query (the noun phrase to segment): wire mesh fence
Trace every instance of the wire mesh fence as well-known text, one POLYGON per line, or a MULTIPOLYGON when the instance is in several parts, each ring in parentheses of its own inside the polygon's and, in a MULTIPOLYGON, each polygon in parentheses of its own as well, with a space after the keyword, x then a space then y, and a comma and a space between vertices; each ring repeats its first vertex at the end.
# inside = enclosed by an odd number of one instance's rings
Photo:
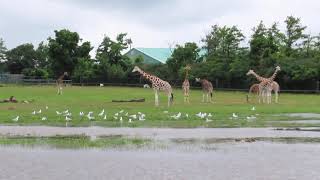
MULTIPOLYGON (((64 80, 65 85, 80 86, 117 86, 138 87, 142 87, 146 84, 152 85, 147 81, 138 77, 129 77, 127 78, 111 78, 107 79, 103 78, 94 78, 83 80, 74 80, 68 79, 64 80)), ((45 86, 46 85, 56 85, 56 79, 39 79, 34 77, 30 77, 19 74, 0 74, 0 83, 3 84, 33 85, 45 86)), ((296 82, 290 82, 290 83, 279 81, 278 82, 281 88, 281 92, 302 93, 320 93, 320 85, 319 81, 315 80, 308 80, 310 81, 296 82), (302 86, 304 88, 298 88, 302 86)), ((211 80, 215 90, 226 91, 248 91, 249 87, 254 83, 252 82, 230 81, 228 82, 216 79, 211 80)), ((181 88, 183 80, 175 79, 169 79, 168 82, 175 88, 181 88)), ((191 89, 200 89, 202 85, 194 80, 190 79, 190 85, 191 89)))

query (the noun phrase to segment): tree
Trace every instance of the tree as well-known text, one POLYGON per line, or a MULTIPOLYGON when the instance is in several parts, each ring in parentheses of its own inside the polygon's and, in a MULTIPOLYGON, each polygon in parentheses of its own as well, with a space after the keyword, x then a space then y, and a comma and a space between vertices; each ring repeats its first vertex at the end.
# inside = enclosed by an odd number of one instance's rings
POLYGON ((94 48, 90 46, 90 42, 85 42, 80 45, 79 43, 82 41, 79 36, 77 32, 72 32, 66 29, 64 29, 59 31, 55 30, 55 38, 48 38, 49 44, 48 43, 49 49, 49 57, 51 68, 55 75, 59 75, 63 73, 63 72, 67 72, 72 75, 74 69, 81 58, 90 58, 89 52, 94 48))
POLYGON ((3 61, 7 60, 6 59, 5 52, 6 54, 7 49, 4 44, 4 42, 2 38, 0 38, 0 63, 3 61))
POLYGON ((287 56, 288 56, 292 55, 293 49, 293 47, 297 41, 302 39, 307 37, 306 36, 304 33, 304 31, 307 27, 308 26, 303 26, 300 21, 301 21, 300 18, 296 18, 292 16, 288 16, 285 21, 286 25, 286 30, 284 42, 285 42, 285 52, 287 56))
POLYGON ((198 47, 196 43, 192 42, 186 42, 184 46, 178 45, 176 47, 173 52, 171 56, 168 60, 167 62, 168 66, 172 72, 176 75, 181 68, 186 66, 188 64, 192 64, 196 62, 199 57, 198 52, 199 54, 200 49, 198 47))
POLYGON ((49 68, 49 49, 48 45, 43 42, 40 42, 37 49, 36 50, 36 67, 41 68, 49 68))
POLYGON ((36 50, 35 52, 34 47, 32 44, 26 43, 28 44, 23 44, 16 47, 6 52, 7 59, 6 63, 9 71, 11 73, 18 74, 22 73, 23 69, 29 68, 31 69, 35 68, 36 62, 36 50))
POLYGON ((89 59, 83 58, 81 58, 77 64, 74 70, 73 76, 71 76, 79 82, 81 82, 85 80, 88 80, 94 76, 93 61, 89 59))
POLYGON ((205 44, 204 47, 207 51, 208 53, 208 57, 212 59, 219 58, 223 59, 225 61, 230 61, 236 54, 240 47, 239 46, 241 41, 244 40, 244 36, 241 31, 236 26, 228 27, 226 26, 220 27, 217 25, 213 25, 210 33, 206 35, 206 37, 202 40, 205 44))
POLYGON ((122 52, 128 48, 128 46, 132 44, 132 43, 131 39, 126 38, 127 34, 125 33, 121 33, 116 37, 116 41, 110 40, 112 39, 107 36, 105 36, 102 42, 99 46, 97 50, 96 57, 97 61, 107 61, 109 64, 114 65, 120 65, 123 69, 127 69, 130 63, 128 56, 122 55, 122 52))

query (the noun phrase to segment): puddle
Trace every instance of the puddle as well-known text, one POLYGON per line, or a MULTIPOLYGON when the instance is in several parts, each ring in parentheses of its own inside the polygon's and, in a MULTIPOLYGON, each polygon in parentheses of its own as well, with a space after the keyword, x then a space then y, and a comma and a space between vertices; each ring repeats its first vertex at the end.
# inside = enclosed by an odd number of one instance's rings
POLYGON ((285 114, 282 114, 289 117, 295 117, 310 118, 320 118, 320 114, 316 113, 289 113, 285 114))
POLYGON ((151 179, 155 180, 170 179, 193 179, 198 180, 225 179, 236 180, 259 179, 303 179, 314 180, 319 179, 320 175, 319 167, 320 155, 320 148, 319 144, 287 144, 263 142, 255 143, 217 144, 214 151, 202 151, 196 152, 182 151, 179 149, 169 149, 157 151, 151 150, 126 150, 122 151, 114 150, 58 150, 54 149, 7 147, 0 147, 0 157, 1 161, 6 163, 0 163, 0 179, 45 179, 49 180, 58 179, 70 179, 74 180, 91 179, 106 179, 106 177, 113 179, 151 179), (75 169, 85 169, 85 171, 75 171, 75 169))
POLYGON ((288 120, 286 121, 267 121, 270 123, 295 123, 300 124, 298 123, 303 124, 320 124, 320 120, 288 120))

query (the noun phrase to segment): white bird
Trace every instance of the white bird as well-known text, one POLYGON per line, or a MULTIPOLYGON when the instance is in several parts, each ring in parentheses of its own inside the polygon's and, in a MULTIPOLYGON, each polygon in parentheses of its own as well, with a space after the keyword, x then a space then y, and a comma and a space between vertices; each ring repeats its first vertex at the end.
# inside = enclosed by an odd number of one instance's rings
POLYGON ((97 115, 99 116, 103 116, 105 111, 104 109, 97 115))
POLYGON ((256 117, 252 115, 250 116, 245 117, 248 119, 246 120, 251 120, 256 119, 256 117))
POLYGON ((163 111, 163 113, 167 114, 169 112, 167 111, 163 111))
POLYGON ((41 120, 43 121, 47 120, 47 117, 42 117, 41 120))
POLYGON ((67 116, 65 118, 66 121, 71 121, 72 119, 67 116))
POLYGON ((253 111, 255 111, 255 107, 254 106, 250 109, 253 111))
POLYGON ((86 117, 90 120, 94 120, 96 118, 92 116, 88 116, 86 117))
POLYGON ((61 115, 62 113, 58 111, 56 111, 56 113, 57 115, 61 115))
POLYGON ((45 110, 48 110, 48 106, 44 107, 47 109, 45 110))
POLYGON ((129 115, 127 111, 125 115, 126 116, 128 116, 129 115))
POLYGON ((36 113, 41 114, 42 112, 42 110, 41 109, 36 113))
POLYGON ((189 118, 189 114, 187 113, 185 114, 186 118, 189 118))
POLYGON ((72 113, 70 112, 66 114, 64 115, 66 116, 72 116, 72 113))
POLYGON ((124 111, 125 110, 120 110, 119 113, 123 113, 124 111))
POLYGON ((116 116, 117 116, 120 114, 118 113, 113 114, 116 116))
POLYGON ((63 111, 63 113, 67 114, 69 112, 68 108, 67 110, 63 111))
POLYGON ((15 117, 17 118, 11 119, 16 122, 19 120, 19 116, 15 117))
POLYGON ((100 87, 103 87, 105 85, 101 83, 100 82, 100 87))
POLYGON ((206 116, 208 117, 212 117, 212 114, 210 113, 206 116))
POLYGON ((178 113, 178 114, 170 116, 173 118, 177 120, 178 119, 181 117, 181 112, 178 113))
POLYGON ((206 113, 199 112, 199 113, 195 115, 199 117, 202 119, 206 117, 208 115, 206 113))
POLYGON ((233 118, 238 118, 238 114, 237 116, 234 112, 232 115, 233 118))
POLYGON ((106 120, 107 119, 107 115, 104 115, 103 119, 106 120))
POLYGON ((207 118, 206 117, 206 122, 212 122, 212 120, 207 118))
POLYGON ((120 117, 120 121, 123 121, 123 119, 124 118, 120 117))
POLYGON ((116 116, 112 117, 117 120, 119 118, 116 116))
POLYGON ((137 115, 135 114, 128 116, 131 117, 134 119, 137 119, 137 115))
POLYGON ((84 116, 84 112, 80 112, 79 115, 80 116, 84 116))
POLYGON ((131 123, 132 123, 132 119, 130 117, 128 122, 131 123))
POLYGON ((35 115, 36 113, 36 111, 34 111, 33 110, 32 115, 35 115))
POLYGON ((138 118, 139 121, 144 121, 145 120, 144 117, 140 116, 138 118))

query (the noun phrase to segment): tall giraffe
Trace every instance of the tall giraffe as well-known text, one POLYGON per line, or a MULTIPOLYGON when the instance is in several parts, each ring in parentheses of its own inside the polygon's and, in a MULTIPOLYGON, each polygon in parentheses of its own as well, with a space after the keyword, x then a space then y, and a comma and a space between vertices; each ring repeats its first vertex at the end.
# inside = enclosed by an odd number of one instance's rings
POLYGON ((203 101, 204 103, 205 96, 205 94, 207 98, 206 99, 207 102, 212 102, 212 98, 213 88, 212 83, 205 79, 196 78, 196 82, 200 82, 202 87, 203 93, 202 103, 203 101), (210 101, 209 98, 209 93, 210 95, 210 101))
MULTIPOLYGON (((275 94, 275 102, 278 103, 278 96, 280 89, 280 88, 279 84, 275 81, 273 81, 271 85, 272 89, 272 90, 275 94)), ((249 92, 249 97, 251 93, 255 93, 255 94, 259 95, 259 84, 254 84, 250 87, 249 92)))
POLYGON ((258 81, 260 81, 259 86, 259 104, 261 101, 261 97, 263 104, 266 100, 268 102, 266 103, 271 103, 271 98, 272 84, 276 76, 278 71, 280 71, 280 67, 278 65, 275 70, 275 71, 271 77, 267 78, 262 77, 257 74, 252 70, 249 70, 247 74, 247 75, 251 75, 255 76, 258 81))
POLYGON ((68 76, 68 74, 69 73, 65 72, 60 76, 59 77, 56 82, 58 90, 58 95, 62 95, 62 89, 64 84, 63 81, 65 76, 68 76))
POLYGON ((188 73, 190 69, 191 71, 191 67, 192 66, 188 65, 184 68, 186 72, 184 81, 182 85, 182 87, 184 95, 184 102, 190 103, 189 100, 189 96, 190 84, 188 78, 188 73))
POLYGON ((168 82, 161 79, 153 75, 147 73, 142 70, 137 66, 135 66, 132 72, 136 72, 140 73, 143 77, 152 83, 152 88, 154 89, 155 95, 155 106, 159 106, 159 91, 163 91, 167 94, 168 98, 168 107, 172 104, 173 100, 173 95, 171 86, 168 82))

